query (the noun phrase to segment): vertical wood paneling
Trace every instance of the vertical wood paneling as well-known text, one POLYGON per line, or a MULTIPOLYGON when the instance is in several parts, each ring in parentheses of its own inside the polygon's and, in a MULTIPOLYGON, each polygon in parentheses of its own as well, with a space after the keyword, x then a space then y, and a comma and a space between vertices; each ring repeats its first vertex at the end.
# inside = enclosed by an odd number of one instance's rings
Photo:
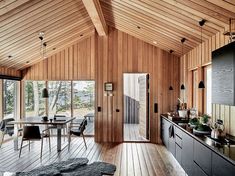
POLYGON ((20 77, 21 75, 21 71, 16 70, 11 68, 8 68, 0 66, 0 75, 13 76, 20 77))
POLYGON ((124 33, 112 28, 109 28, 109 34, 105 37, 98 37, 96 38, 98 45, 96 46, 97 60, 96 74, 97 96, 96 94, 97 102, 97 106, 102 106, 102 112, 97 112, 97 116, 96 127, 100 130, 97 130, 95 135, 96 141, 103 142, 123 142, 123 73, 127 72, 138 73, 150 73, 150 134, 151 142, 160 142, 160 114, 169 110, 169 104, 172 103, 175 107, 179 93, 179 82, 179 58, 175 57, 164 51, 124 33), (103 91, 103 86, 105 82, 112 82, 114 85, 114 90, 112 93, 113 96, 107 96, 107 93, 103 91), (173 87, 175 87, 173 95, 172 102, 168 99, 170 81, 171 73, 175 74, 173 87), (159 103, 159 111, 157 114, 153 112, 153 103, 155 102, 159 103), (168 64, 174 64, 173 69, 169 68, 168 64), (120 110, 120 112, 116 112, 116 108, 120 110))
MULTIPOLYGON (((94 35, 87 38, 62 50, 57 53, 38 63, 30 67, 23 70, 23 79, 26 80, 94 80, 94 75, 95 71, 94 64, 95 60, 94 47, 94 35)), ((21 72, 17 72, 18 75, 21 72)))
MULTIPOLYGON (((192 72, 191 70, 195 69, 199 70, 198 74, 199 82, 202 78, 203 80, 203 76, 204 75, 199 73, 203 70, 201 67, 205 65, 207 65, 211 63, 211 55, 212 51, 221 47, 227 44, 228 44, 228 37, 223 35, 223 31, 221 31, 204 42, 202 46, 203 48, 203 61, 202 66, 199 64, 200 60, 200 55, 198 58, 198 54, 194 51, 200 51, 200 45, 192 50, 191 51, 180 58, 181 62, 180 67, 181 70, 187 71, 188 79, 188 83, 185 84, 188 88, 187 92, 188 106, 192 107, 192 76, 191 77, 192 72), (185 57, 188 62, 188 66, 187 67, 183 67, 182 61, 183 63, 185 59, 185 57)), ((212 123, 214 123, 217 119, 221 119, 223 120, 225 125, 225 129, 227 133, 232 135, 235 136, 235 117, 234 119, 233 115, 235 112, 235 106, 231 106, 216 104, 212 104, 212 123)), ((203 112, 204 105, 203 107, 204 100, 203 95, 204 97, 204 93, 200 92, 202 90, 198 89, 199 97, 199 103, 198 107, 200 112, 203 112)), ((180 78, 182 83, 183 78, 182 73, 183 75, 183 71, 180 72, 181 75, 180 78)))

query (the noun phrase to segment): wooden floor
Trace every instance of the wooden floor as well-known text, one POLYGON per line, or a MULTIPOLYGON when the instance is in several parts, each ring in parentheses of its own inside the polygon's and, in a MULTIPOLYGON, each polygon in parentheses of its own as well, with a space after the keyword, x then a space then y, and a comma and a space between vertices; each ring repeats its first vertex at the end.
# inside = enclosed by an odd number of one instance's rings
POLYGON ((72 144, 69 152, 67 146, 67 141, 63 141, 63 150, 58 154, 56 150, 56 140, 55 136, 52 140, 52 150, 53 151, 49 152, 48 147, 48 143, 45 143, 44 147, 43 156, 40 161, 40 142, 35 142, 31 144, 31 151, 29 151, 27 146, 24 147, 21 158, 18 158, 18 151, 13 151, 13 141, 5 142, 0 150, 0 171, 3 172, 10 171, 8 172, 25 171, 30 170, 37 167, 64 160, 67 160, 68 158, 87 157, 91 162, 98 161, 104 161, 115 164, 117 168, 115 175, 126 176, 136 176, 140 175, 145 176, 151 175, 152 176, 164 176, 164 175, 168 176, 172 175, 176 176, 185 175, 184 171, 176 161, 172 155, 166 150, 164 146, 147 143, 129 143, 115 144, 111 143, 99 144, 94 142, 94 138, 90 137, 85 139, 87 139, 88 150, 86 150, 83 143, 81 138, 76 137, 72 138, 72 144))
POLYGON ((124 127, 124 141, 147 141, 146 139, 139 134, 139 124, 126 124, 125 122, 124 127))

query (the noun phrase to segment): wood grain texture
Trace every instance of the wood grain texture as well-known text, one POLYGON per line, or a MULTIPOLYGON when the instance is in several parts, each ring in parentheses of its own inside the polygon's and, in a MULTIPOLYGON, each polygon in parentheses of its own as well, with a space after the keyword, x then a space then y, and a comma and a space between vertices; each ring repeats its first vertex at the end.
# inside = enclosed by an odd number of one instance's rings
POLYGON ((0 75, 12 76, 21 77, 21 71, 14 69, 1 66, 0 67, 0 75))
POLYGON ((96 52, 97 56, 96 61, 96 72, 95 76, 96 84, 96 102, 98 106, 102 107, 102 112, 97 112, 96 121, 96 131, 95 140, 101 142, 122 142, 123 140, 123 87, 123 73, 149 73, 150 75, 150 140, 155 143, 160 142, 160 119, 159 114, 170 110, 170 103, 174 106, 176 105, 176 101, 179 94, 179 58, 134 37, 113 28, 109 28, 109 36, 101 37, 96 36, 96 52), (113 96, 107 96, 103 89, 104 82, 113 82, 114 86, 113 96), (159 113, 153 113, 153 105, 155 101, 159 104, 159 113), (169 99, 169 87, 170 83, 175 89, 171 95, 173 97, 169 99), (167 67, 171 63, 173 64, 173 68, 167 67), (120 112, 116 112, 116 108, 120 110, 120 112))
POLYGON ((44 165, 48 165, 56 162, 65 161, 71 158, 88 158, 89 164, 97 161, 101 161, 110 163, 116 165, 116 171, 114 176, 169 176, 171 175, 184 176, 185 172, 176 160, 164 146, 147 143, 104 143, 100 144, 95 142, 94 138, 86 137, 87 146, 87 150, 85 147, 82 138, 78 137, 72 137, 72 141, 71 143, 70 150, 68 150, 67 145, 67 140, 62 140, 62 144, 63 150, 58 154, 56 150, 56 137, 51 137, 51 153, 48 146, 48 140, 44 140, 43 156, 40 160, 40 141, 36 141, 31 143, 31 151, 28 150, 27 146, 23 148, 21 158, 18 157, 18 152, 12 149, 12 141, 5 142, 2 147, 0 151, 1 158, 0 159, 1 164, 0 167, 1 172, 4 171, 13 172, 28 171, 33 169, 44 165))
POLYGON ((23 79, 26 80, 94 80, 94 70, 95 55, 90 53, 94 51, 94 35, 89 37, 70 46, 40 62, 30 67, 23 70, 23 79))

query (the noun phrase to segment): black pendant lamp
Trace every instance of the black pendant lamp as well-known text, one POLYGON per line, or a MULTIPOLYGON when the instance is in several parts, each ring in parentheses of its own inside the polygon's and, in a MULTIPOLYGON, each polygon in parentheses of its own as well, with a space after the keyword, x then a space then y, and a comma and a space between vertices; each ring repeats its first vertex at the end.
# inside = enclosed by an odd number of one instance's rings
MULTIPOLYGON (((199 24, 201 28, 201 67, 202 65, 202 26, 205 24, 206 20, 202 19, 203 20, 199 21, 199 24)), ((199 83, 198 88, 200 89, 204 89, 205 87, 204 81, 202 79, 199 83)))
POLYGON ((42 91, 42 98, 49 98, 49 94, 47 88, 44 88, 42 91))
MULTIPOLYGON (((173 86, 171 84, 169 87, 170 92, 171 91, 173 90, 173 86)), ((174 51, 172 50, 168 51, 172 54, 174 51)), ((172 66, 173 67, 173 63, 172 66)), ((173 68, 172 69, 173 72, 173 68)), ((172 77, 172 76, 171 75, 171 77, 172 77)))
POLYGON ((183 83, 180 88, 181 90, 185 90, 185 87, 183 83))
POLYGON ((169 90, 173 90, 173 87, 171 86, 170 85, 169 90))
MULTIPOLYGON (((184 47, 183 49, 184 43, 186 40, 186 38, 182 38, 181 40, 182 46, 182 53, 181 53, 183 56, 183 51, 184 47)), ((185 85, 183 83, 180 88, 181 90, 185 90, 185 85)), ((183 73, 184 73, 184 72, 183 71, 183 73)))

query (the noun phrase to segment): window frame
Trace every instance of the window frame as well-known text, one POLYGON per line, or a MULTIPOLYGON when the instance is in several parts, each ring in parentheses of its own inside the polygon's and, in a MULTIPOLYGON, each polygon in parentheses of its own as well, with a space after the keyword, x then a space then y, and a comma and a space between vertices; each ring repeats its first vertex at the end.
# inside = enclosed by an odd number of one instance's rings
MULTIPOLYGON (((205 83, 204 98, 204 111, 206 112, 203 112, 207 114, 207 93, 208 88, 207 83, 207 71, 208 69, 212 69, 212 65, 210 65, 212 64, 208 65, 204 67, 204 74, 203 74, 205 83)), ((212 115, 212 111, 211 109, 211 114, 209 114, 207 115, 212 115)), ((212 110, 212 106, 211 104, 211 108, 212 110)))

